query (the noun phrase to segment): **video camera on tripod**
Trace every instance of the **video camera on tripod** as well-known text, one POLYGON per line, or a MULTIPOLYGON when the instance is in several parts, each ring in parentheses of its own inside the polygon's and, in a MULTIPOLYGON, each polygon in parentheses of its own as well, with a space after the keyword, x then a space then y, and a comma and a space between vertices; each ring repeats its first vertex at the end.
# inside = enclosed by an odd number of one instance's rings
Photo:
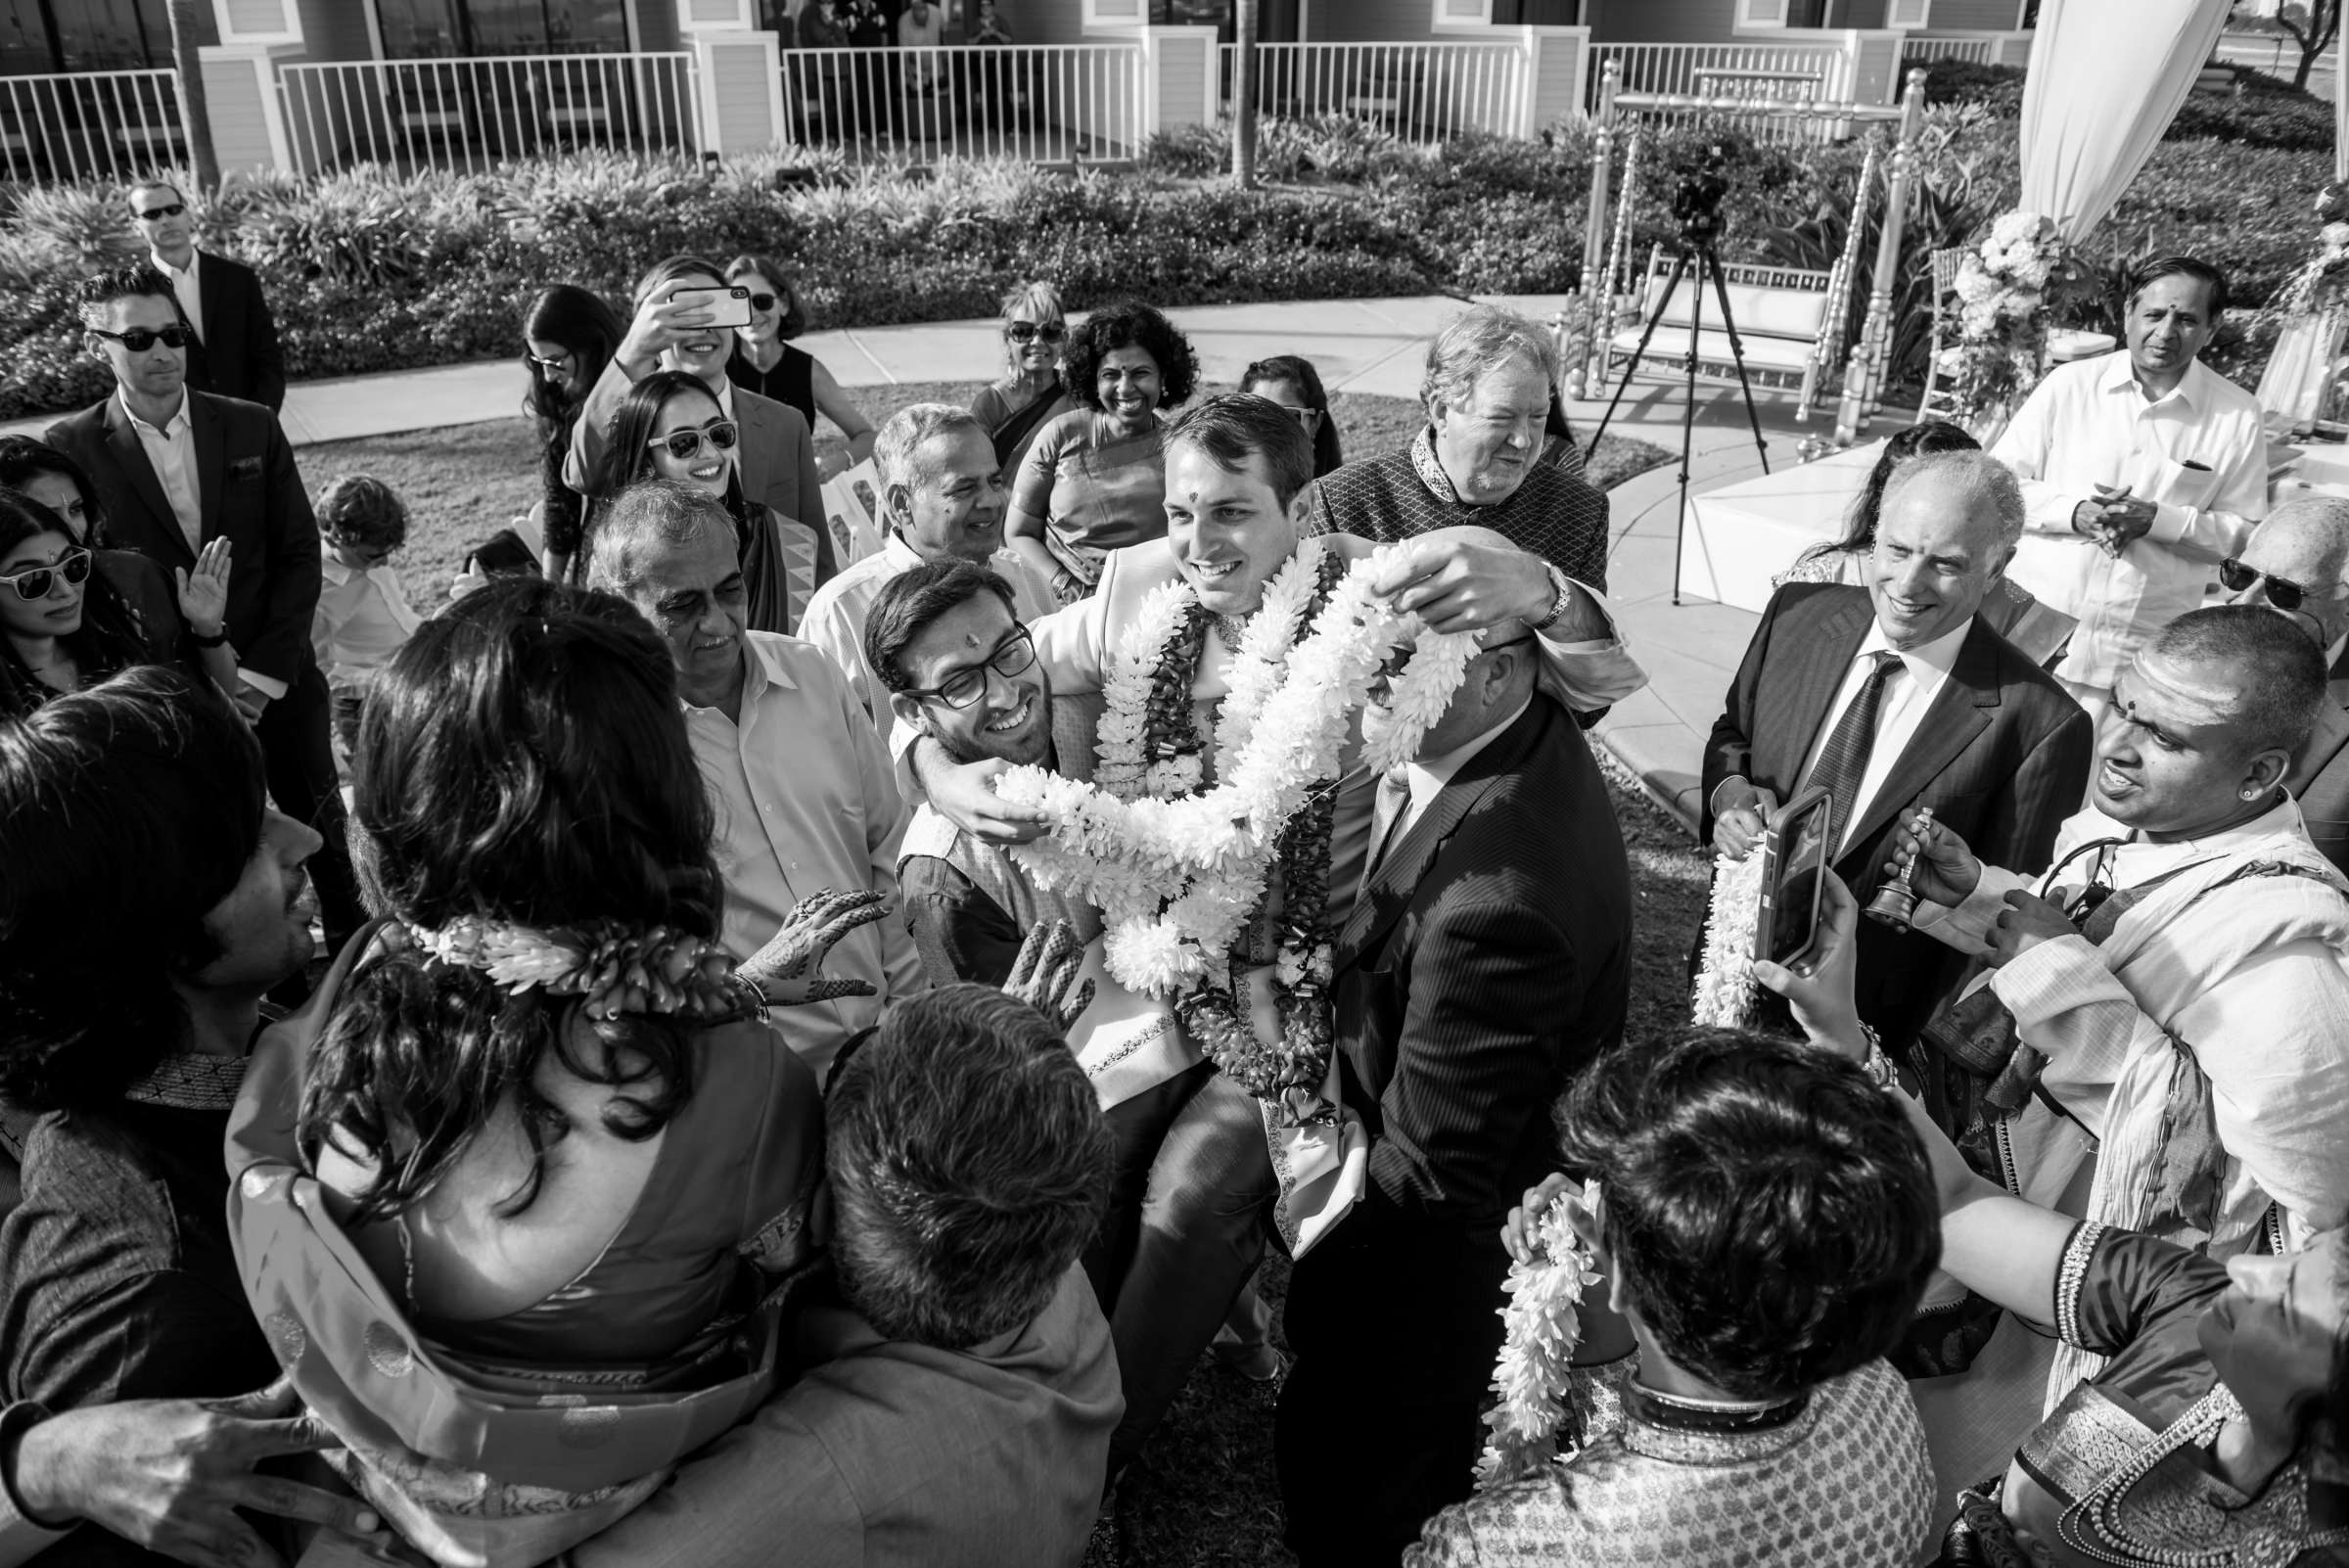
POLYGON ((1729 187, 1724 169, 1727 156, 1726 147, 1716 142, 1708 147, 1701 162, 1681 167, 1676 176, 1670 210, 1679 227, 1681 245, 1707 248, 1717 241, 1724 226, 1722 206, 1729 187))

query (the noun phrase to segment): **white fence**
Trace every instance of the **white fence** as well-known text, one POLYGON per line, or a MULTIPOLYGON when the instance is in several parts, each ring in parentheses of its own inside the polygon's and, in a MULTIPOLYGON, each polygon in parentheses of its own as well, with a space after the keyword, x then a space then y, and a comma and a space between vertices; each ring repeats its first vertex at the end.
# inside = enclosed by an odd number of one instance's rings
POLYGON ((1903 67, 1925 65, 1938 60, 1987 66, 1999 63, 2000 45, 1996 39, 1917 36, 1911 33, 1903 43, 1903 67))
POLYGON ((1122 44, 784 50, 781 60, 786 123, 803 143, 837 145, 860 162, 900 153, 917 158, 1008 156, 1049 161, 1130 160, 1143 140, 1145 100, 1141 53, 1122 44))
MULTIPOLYGON (((1294 117, 1349 115, 1371 120, 1411 141, 1435 142, 1466 131, 1511 135, 1521 127, 1527 84, 1527 56, 1511 44, 1444 43, 1259 44, 1253 98, 1261 114, 1294 117)), ((1222 45, 1223 100, 1231 98, 1236 45, 1222 45)))
POLYGON ((63 181, 84 179, 126 180, 156 166, 181 162, 187 150, 173 73, 165 69, 83 73, 0 76, 0 175, 63 181))
POLYGON ((296 167, 313 173, 359 161, 473 167, 582 146, 648 151, 692 151, 700 145, 691 55, 680 53, 586 54, 281 65, 277 77, 296 167))

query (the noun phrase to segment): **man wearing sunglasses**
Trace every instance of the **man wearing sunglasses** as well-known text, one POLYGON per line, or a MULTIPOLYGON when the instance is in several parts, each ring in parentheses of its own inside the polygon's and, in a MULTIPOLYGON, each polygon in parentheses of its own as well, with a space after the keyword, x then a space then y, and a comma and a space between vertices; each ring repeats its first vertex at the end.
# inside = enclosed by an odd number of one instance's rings
POLYGON ((167 573, 193 573, 201 550, 218 538, 229 541, 232 562, 224 629, 239 666, 235 698, 253 721, 265 757, 269 788, 280 808, 318 831, 327 845, 311 864, 327 939, 336 944, 363 919, 344 843, 342 803, 329 739, 330 698, 311 646, 312 620, 321 589, 321 547, 313 512, 279 421, 265 406, 194 390, 185 384, 191 338, 166 278, 143 262, 87 280, 78 297, 86 348, 114 375, 115 393, 48 429, 46 439, 89 474, 115 541, 151 558, 167 573))
POLYGON ((2310 838, 2334 865, 2349 874, 2349 502, 2325 496, 2283 502, 2255 529, 2239 554, 2221 563, 2220 581, 2235 602, 2274 610, 2308 634, 2325 656, 2329 677, 2328 701, 2322 706, 2308 739, 2296 750, 2283 783, 2299 806, 2310 838))
POLYGON ((286 386, 282 351, 271 313, 253 270, 223 256, 201 253, 195 243, 195 217, 182 193, 168 182, 143 182, 130 188, 127 199, 132 224, 149 246, 151 262, 169 280, 181 319, 194 335, 189 346, 188 384, 198 390, 263 404, 274 413, 282 408, 286 386))

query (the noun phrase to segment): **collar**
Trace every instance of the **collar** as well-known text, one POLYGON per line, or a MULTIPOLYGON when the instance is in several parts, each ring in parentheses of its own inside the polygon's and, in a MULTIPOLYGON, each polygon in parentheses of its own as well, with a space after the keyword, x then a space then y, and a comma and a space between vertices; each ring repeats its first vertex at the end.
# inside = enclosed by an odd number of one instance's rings
POLYGON ((192 249, 189 264, 184 268, 174 268, 151 248, 149 259, 158 270, 172 278, 185 277, 192 279, 197 278, 201 259, 201 249, 192 249))
POLYGON ((1971 617, 1950 631, 1924 644, 1904 651, 1892 648, 1879 622, 1871 616, 1869 626, 1854 657, 1859 660, 1876 652, 1895 652, 1910 675, 1922 689, 1936 689, 1951 673, 1973 624, 1971 617))
POLYGON ((747 629, 744 633, 745 681, 741 704, 746 712, 770 686, 796 691, 799 685, 788 669, 783 656, 785 647, 795 640, 779 634, 747 629))
POLYGON ((1440 501, 1449 505, 1461 505, 1455 488, 1434 450, 1432 426, 1423 426, 1410 444, 1409 453, 1413 468, 1424 486, 1440 501))
POLYGON ((925 564, 924 558, 901 538, 893 526, 888 531, 880 553, 892 569, 892 576, 912 570, 925 564))
POLYGON ((1414 809, 1419 808, 1452 780, 1466 764, 1494 743, 1525 715, 1532 701, 1530 693, 1506 717, 1470 741, 1437 757, 1416 759, 1405 764, 1414 809))
POLYGON ((190 399, 184 387, 178 407, 174 414, 160 428, 150 424, 133 413, 122 391, 117 387, 116 401, 122 413, 136 431, 155 434, 167 439, 175 438, 190 429, 189 414, 190 399))
MULTIPOLYGON (((733 381, 729 378, 722 381, 715 393, 715 399, 719 404, 722 417, 739 425, 739 419, 735 408, 734 388, 733 381)), ((738 429, 737 439, 737 464, 739 468, 743 436, 738 429)))
POLYGON ((2174 398, 2198 416, 2207 404, 2210 378, 2214 373, 2198 358, 2190 364, 2174 392, 2160 398, 2146 399, 2138 385, 2128 349, 2124 346, 2106 355, 2097 379, 2098 390, 2108 392, 2126 392, 2142 407, 2159 407, 2174 398))
POLYGON ((1646 1457, 1685 1464, 1721 1464, 1755 1458, 1780 1450, 1799 1437, 1816 1415, 1809 1390, 1779 1401, 1711 1401, 1659 1394, 1635 1379, 1624 1388, 1624 1447, 1646 1457))

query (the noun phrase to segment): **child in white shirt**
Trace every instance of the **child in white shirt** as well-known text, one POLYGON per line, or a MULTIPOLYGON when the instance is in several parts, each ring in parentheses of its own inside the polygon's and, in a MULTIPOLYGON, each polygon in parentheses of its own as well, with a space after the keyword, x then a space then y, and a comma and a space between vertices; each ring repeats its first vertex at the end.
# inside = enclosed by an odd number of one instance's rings
POLYGON ((410 607, 390 558, 406 540, 406 505, 390 486, 369 475, 347 475, 329 482, 316 497, 315 512, 322 538, 321 590, 313 622, 313 650, 331 690, 335 735, 345 760, 354 743, 360 706, 373 675, 403 646, 422 620, 410 607))

